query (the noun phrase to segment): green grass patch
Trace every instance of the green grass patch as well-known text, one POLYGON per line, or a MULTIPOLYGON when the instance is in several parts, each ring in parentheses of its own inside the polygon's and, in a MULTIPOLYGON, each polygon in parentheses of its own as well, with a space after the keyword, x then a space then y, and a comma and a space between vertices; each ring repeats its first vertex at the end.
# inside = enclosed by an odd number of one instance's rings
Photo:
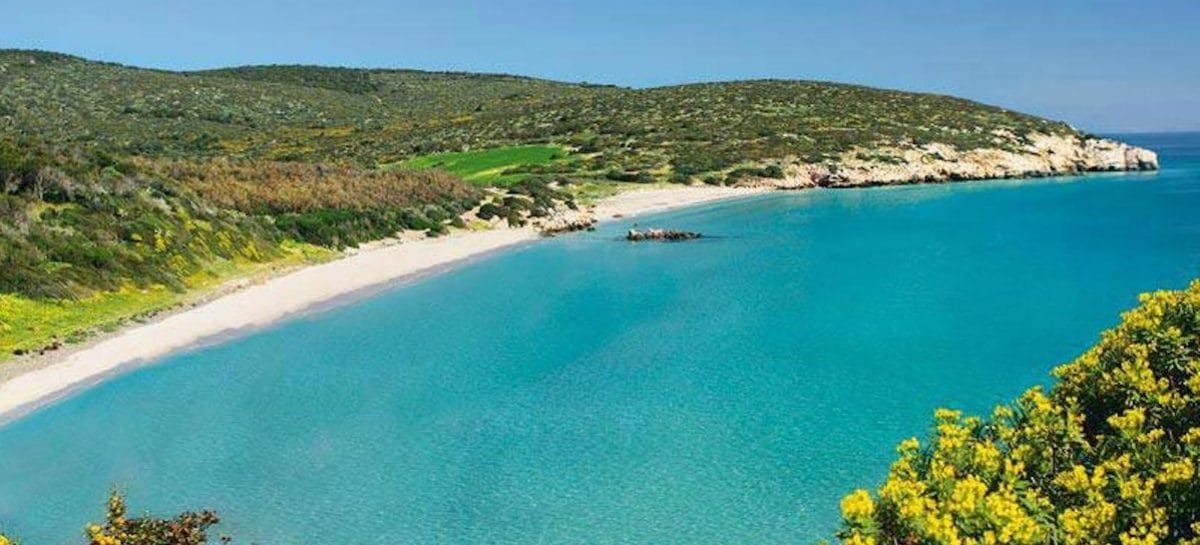
POLYGON ((50 344, 56 338, 69 342, 84 339, 95 329, 111 331, 126 319, 172 306, 181 302, 185 295, 162 286, 143 289, 129 287, 116 291, 98 293, 82 300, 36 300, 9 294, 0 294, 0 354, 0 360, 6 359, 18 351, 35 351, 50 344))
POLYGON ((557 146, 517 146, 486 149, 474 151, 431 154, 388 165, 383 168, 430 169, 438 169, 451 173, 477 185, 506 185, 517 182, 529 177, 528 167, 533 167, 552 164, 567 157, 567 151, 557 146))
POLYGON ((267 263, 226 260, 216 261, 200 272, 186 278, 187 291, 177 291, 161 285, 144 287, 126 286, 117 290, 99 292, 78 300, 35 299, 13 294, 0 294, 0 363, 18 351, 34 352, 51 344, 56 339, 69 343, 84 341, 98 331, 112 331, 133 320, 192 300, 230 280, 260 274, 274 268, 326 261, 337 254, 333 251, 307 244, 286 242, 281 245, 281 258, 267 263))

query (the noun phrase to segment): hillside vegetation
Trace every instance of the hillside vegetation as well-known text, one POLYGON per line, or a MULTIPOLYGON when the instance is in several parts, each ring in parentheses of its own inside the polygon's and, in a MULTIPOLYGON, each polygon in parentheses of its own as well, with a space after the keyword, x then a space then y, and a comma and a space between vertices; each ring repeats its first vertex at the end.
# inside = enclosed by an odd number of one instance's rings
POLYGON ((296 66, 260 66, 189 72, 140 69, 41 51, 0 50, 0 356, 34 350, 180 302, 182 294, 266 267, 326 258, 330 252, 411 229, 435 236, 479 220, 519 225, 579 198, 608 194, 621 184, 683 182, 732 183, 744 177, 781 178, 787 161, 820 162, 866 146, 910 147, 938 141, 960 149, 987 148, 1021 149, 1028 134, 1075 134, 1066 125, 950 97, 804 81, 755 81, 637 89, 557 82, 506 75, 296 66))
POLYGON ((475 207, 482 196, 477 188, 438 172, 385 172, 345 167, 247 160, 116 159, 96 150, 81 154, 79 147, 67 150, 30 139, 0 138, 0 355, 22 354, 86 335, 90 330, 111 328, 129 318, 179 304, 188 289, 214 287, 231 278, 274 266, 293 265, 327 257, 329 251, 412 228, 441 234, 461 212, 475 207))
POLYGON ((798 81, 753 81, 636 89, 561 83, 514 76, 292 66, 249 67, 182 73, 148 70, 98 63, 58 54, 22 51, 0 51, 0 126, 59 142, 102 149, 110 153, 176 157, 210 156, 345 163, 367 168, 428 154, 513 145, 556 144, 578 152, 557 174, 602 177, 611 172, 642 174, 659 179, 698 177, 744 164, 761 164, 796 157, 813 162, 861 147, 918 145, 935 141, 963 148, 1023 146, 1023 136, 1033 132, 1060 134, 1075 132, 1064 124, 946 96, 909 93, 838 84, 798 81))
POLYGON ((1200 544, 1200 369, 1200 284, 1199 280, 1184 291, 1165 291, 1141 296, 1142 306, 1125 314, 1120 326, 1103 334, 1099 343, 1073 362, 1053 371, 1058 382, 1048 393, 1033 387, 1012 405, 997 407, 990 418, 964 417, 958 411, 938 410, 932 437, 925 445, 914 438, 902 442, 885 483, 873 494, 861 489, 842 500, 845 528, 839 537, 846 545, 926 543, 948 545, 1034 544, 1107 545, 1200 544))

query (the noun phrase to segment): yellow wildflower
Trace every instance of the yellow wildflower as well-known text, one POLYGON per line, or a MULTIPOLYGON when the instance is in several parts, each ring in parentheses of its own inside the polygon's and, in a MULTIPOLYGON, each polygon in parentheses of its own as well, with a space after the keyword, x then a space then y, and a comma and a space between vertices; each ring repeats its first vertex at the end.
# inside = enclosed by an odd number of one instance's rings
POLYGON ((1110 416, 1107 421, 1112 427, 1126 435, 1133 436, 1140 432, 1142 427, 1145 423, 1146 417, 1143 408, 1134 408, 1124 411, 1123 414, 1110 416))
POLYGON ((865 535, 859 532, 853 532, 850 536, 842 540, 843 545, 876 545, 876 541, 873 536, 865 535))
POLYGON ((1023 475, 1026 468, 1025 463, 1021 461, 1008 458, 1004 459, 1004 473, 1010 480, 1019 478, 1023 475))
POLYGON ((958 528, 956 527, 952 518, 949 514, 939 514, 931 513, 926 517, 925 524, 925 533, 936 542, 942 545, 961 545, 961 540, 958 528))
POLYGON ((967 516, 975 512, 981 505, 983 499, 987 492, 987 485, 974 475, 967 475, 966 477, 956 482, 950 497, 949 508, 956 516, 967 516))
POLYGON ((950 480, 955 478, 957 472, 955 467, 949 463, 939 459, 934 459, 931 465, 931 473, 935 479, 950 480))
POLYGON ((864 523, 870 519, 874 513, 875 509, 874 501, 866 490, 858 489, 843 498, 841 502, 841 509, 843 517, 848 521, 852 523, 864 523))
POLYGON ((1136 502, 1140 504, 1148 503, 1154 492, 1154 489, 1157 483, 1155 479, 1144 479, 1137 475, 1132 475, 1128 477, 1120 480, 1118 486, 1118 494, 1121 499, 1136 502))
POLYGON ((121 545, 121 542, 117 538, 106 533, 105 530, 98 525, 93 524, 87 527, 87 532, 89 540, 89 545, 121 545))
POLYGON ((1095 503, 1078 508, 1068 508, 1059 517, 1059 523, 1065 535, 1066 541, 1069 545, 1082 543, 1105 542, 1113 530, 1113 526, 1117 511, 1116 506, 1111 503, 1102 500, 1095 503))
POLYGON ((1200 362, 1191 362, 1192 374, 1186 381, 1186 385, 1193 394, 1200 395, 1200 362))
POLYGON ((989 442, 985 443, 976 443, 974 449, 974 461, 977 467, 990 474, 996 471, 1000 465, 1001 454, 994 444, 989 442))
POLYGON ((1166 510, 1162 508, 1156 508, 1141 513, 1131 528, 1120 534, 1120 545, 1156 545, 1167 535, 1166 520, 1166 510))
POLYGON ((962 417, 962 412, 958 410, 954 410, 946 408, 939 408, 935 410, 935 420, 945 422, 956 422, 962 417))
POLYGON ((1164 484, 1181 483, 1190 482, 1195 475, 1195 469, 1194 464, 1191 458, 1184 458, 1175 462, 1168 462, 1164 464, 1157 478, 1158 481, 1164 484))
POLYGON ((1063 472, 1055 477, 1054 482, 1068 491, 1077 493, 1085 491, 1088 487, 1090 482, 1087 470, 1083 465, 1075 465, 1069 470, 1063 472))
POLYGON ((1181 441, 1188 446, 1196 447, 1200 447, 1200 427, 1191 427, 1188 431, 1182 438, 1181 441))

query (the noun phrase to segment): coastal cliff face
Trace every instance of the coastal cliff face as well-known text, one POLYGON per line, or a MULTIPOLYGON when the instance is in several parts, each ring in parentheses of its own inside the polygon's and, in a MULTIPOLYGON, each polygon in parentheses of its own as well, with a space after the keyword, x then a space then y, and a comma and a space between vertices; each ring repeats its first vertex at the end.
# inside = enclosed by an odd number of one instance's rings
POLYGON ((886 147, 845 153, 835 162, 816 164, 794 164, 786 169, 787 175, 781 179, 757 179, 749 184, 784 189, 796 189, 814 187, 853 187, 965 180, 1064 175, 1086 172, 1156 170, 1158 166, 1158 156, 1152 151, 1107 139, 1035 133, 1027 137, 1023 146, 1018 147, 975 149, 963 151, 945 144, 933 143, 918 147, 900 148, 886 147))

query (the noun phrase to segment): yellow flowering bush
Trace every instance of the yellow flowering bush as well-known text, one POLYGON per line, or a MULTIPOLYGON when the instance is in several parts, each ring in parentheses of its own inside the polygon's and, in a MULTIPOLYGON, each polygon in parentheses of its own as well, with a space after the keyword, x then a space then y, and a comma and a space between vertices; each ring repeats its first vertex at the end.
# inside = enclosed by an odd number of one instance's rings
MULTIPOLYGON (((107 507, 106 521, 105 525, 93 524, 85 528, 85 536, 88 540, 88 545, 202 545, 208 542, 207 530, 220 521, 212 511, 185 512, 172 519, 162 519, 149 517, 139 518, 128 518, 126 505, 122 496, 114 492, 110 497, 107 507)), ((228 538, 222 538, 222 542, 227 542, 228 538)))
POLYGON ((964 417, 959 411, 936 410, 933 436, 926 446, 914 438, 903 441, 887 478, 874 495, 859 489, 842 500, 843 526, 837 537, 846 545, 907 544, 971 545, 982 544, 1148 545, 1165 544, 1200 545, 1200 480, 1196 471, 1200 454, 1200 284, 1199 280, 1183 291, 1162 291, 1140 296, 1141 306, 1124 314, 1121 325, 1103 334, 1098 344, 1073 362, 1053 370, 1058 383, 1048 392, 1035 386, 1012 404, 996 408, 989 418, 964 417))

